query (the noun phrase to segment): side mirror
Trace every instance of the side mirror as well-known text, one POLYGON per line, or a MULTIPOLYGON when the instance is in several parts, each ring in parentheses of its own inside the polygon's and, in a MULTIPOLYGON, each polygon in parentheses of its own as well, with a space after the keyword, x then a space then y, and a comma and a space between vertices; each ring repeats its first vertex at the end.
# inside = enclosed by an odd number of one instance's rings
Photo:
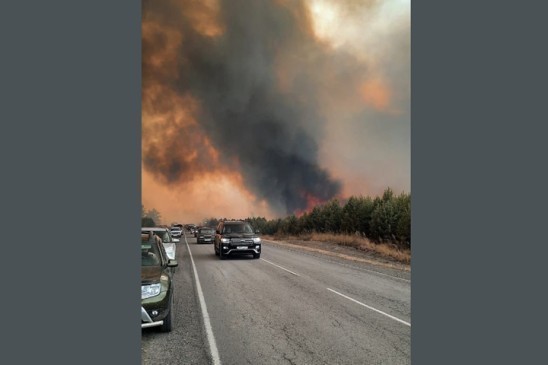
POLYGON ((168 260, 168 265, 166 266, 171 267, 177 267, 178 265, 177 261, 175 260, 170 260, 172 259, 168 260))
POLYGON ((261 233, 260 230, 257 229, 255 232, 256 234, 260 234, 261 233))

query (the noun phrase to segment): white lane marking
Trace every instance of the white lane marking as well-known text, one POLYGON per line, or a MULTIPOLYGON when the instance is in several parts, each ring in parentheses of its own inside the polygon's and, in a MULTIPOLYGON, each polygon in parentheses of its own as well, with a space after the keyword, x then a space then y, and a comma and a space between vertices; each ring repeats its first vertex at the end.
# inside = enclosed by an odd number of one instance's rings
POLYGON ((296 276, 300 276, 300 275, 283 267, 273 263, 274 262, 269 261, 265 259, 260 259, 272 265, 277 267, 290 273, 296 276))
POLYGON ((374 311, 386 316, 392 319, 402 323, 410 327, 411 327, 411 324, 400 319, 390 315, 377 309, 367 305, 347 296, 329 288, 326 289, 354 302, 374 311))
POLYGON ((196 281, 196 285, 200 303, 204 321, 207 337, 209 343, 210 351, 214 365, 219 365, 221 364, 219 355, 214 336, 211 325, 210 320, 202 290, 199 279, 196 267, 194 263, 191 251, 186 238, 186 233, 185 236, 185 242, 187 246, 191 260, 196 281))
MULTIPOLYGON (((391 275, 387 274, 374 270, 367 269, 359 267, 352 266, 347 264, 345 264, 332 260, 330 260, 326 258, 320 258, 328 262, 337 264, 359 270, 369 272, 388 277, 401 280, 406 282, 410 282, 410 280, 396 276, 391 275)), ((263 242, 267 242, 278 246, 278 247, 282 245, 280 245, 273 241, 266 240, 262 240, 263 242)), ((305 254, 310 255, 312 256, 310 252, 304 251, 297 251, 305 254)), ((294 251, 296 250, 295 248, 294 251)), ((318 256, 313 256, 316 257, 318 256)))

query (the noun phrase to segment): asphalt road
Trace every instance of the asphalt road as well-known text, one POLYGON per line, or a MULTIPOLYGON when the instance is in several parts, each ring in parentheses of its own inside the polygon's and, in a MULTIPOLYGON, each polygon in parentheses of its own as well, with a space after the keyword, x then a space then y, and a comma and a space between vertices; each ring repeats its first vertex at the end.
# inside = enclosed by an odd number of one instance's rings
POLYGON ((409 274, 362 264, 348 262, 288 249, 267 241, 263 243, 263 252, 260 259, 253 259, 249 256, 231 258, 222 261, 215 255, 212 244, 196 244, 196 240, 187 233, 187 244, 183 238, 177 248, 178 269, 175 274, 176 289, 174 330, 166 335, 153 329, 142 329, 142 364, 388 364, 407 364, 411 363, 410 285, 409 274))

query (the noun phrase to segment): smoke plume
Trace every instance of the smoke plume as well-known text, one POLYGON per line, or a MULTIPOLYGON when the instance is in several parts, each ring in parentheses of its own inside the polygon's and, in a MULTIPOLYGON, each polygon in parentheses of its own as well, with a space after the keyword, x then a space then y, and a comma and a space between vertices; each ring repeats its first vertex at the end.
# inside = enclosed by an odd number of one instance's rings
POLYGON ((324 131, 321 101, 330 78, 336 77, 339 84, 345 80, 352 84, 352 73, 359 65, 329 53, 326 46, 318 43, 313 34, 307 8, 299 1, 251 1, 235 0, 214 2, 182 1, 143 1, 143 166, 161 182, 175 187, 193 180, 205 173, 214 170, 221 174, 236 170, 241 174, 243 183, 259 200, 266 200, 272 210, 282 215, 306 209, 311 196, 318 201, 325 201, 337 195, 342 187, 318 162, 318 143, 324 131), (343 61, 346 72, 334 75, 343 61))

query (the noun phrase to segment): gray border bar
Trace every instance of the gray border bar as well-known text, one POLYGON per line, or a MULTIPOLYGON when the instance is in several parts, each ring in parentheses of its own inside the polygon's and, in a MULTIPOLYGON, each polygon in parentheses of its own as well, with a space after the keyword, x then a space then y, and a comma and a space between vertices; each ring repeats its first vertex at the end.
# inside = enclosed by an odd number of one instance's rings
POLYGON ((3 2, 0 6, 0 43, 2 47, 0 62, 0 119, 2 126, 0 149, 2 176, 1 200, 2 204, 3 252, 1 269, 2 355, 3 363, 18 364, 135 364, 140 362, 139 283, 138 250, 134 249, 140 220, 140 115, 141 109, 140 74, 140 2, 122 1, 3 2))

